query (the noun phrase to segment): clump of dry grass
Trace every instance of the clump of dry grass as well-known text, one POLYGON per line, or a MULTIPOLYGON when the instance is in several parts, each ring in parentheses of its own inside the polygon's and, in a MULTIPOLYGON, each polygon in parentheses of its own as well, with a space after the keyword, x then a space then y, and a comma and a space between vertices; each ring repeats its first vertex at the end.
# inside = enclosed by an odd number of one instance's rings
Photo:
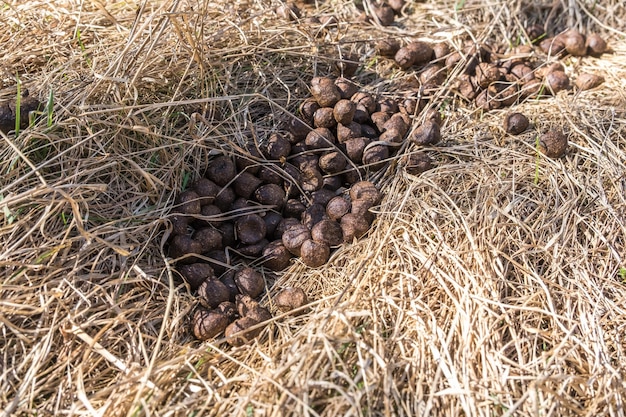
MULTIPOLYGON (((279 2, 181 2, 58 4, 31 2, 6 4, 0 22, 6 29, 0 37, 5 53, 0 59, 2 98, 10 98, 17 78, 43 101, 53 90, 55 101, 53 124, 41 121, 18 136, 1 136, 0 230, 2 277, 0 283, 0 405, 5 414, 160 415, 620 415, 624 399, 625 252, 626 124, 624 113, 623 11, 617 1, 602 5, 578 0, 563 13, 537 2, 489 3, 439 1, 412 5, 396 27, 382 29, 342 23, 339 29, 318 29, 277 19, 272 9, 279 2), (198 344, 188 332, 188 318, 195 300, 177 278, 163 250, 173 197, 189 180, 201 174, 209 158, 217 152, 235 152, 243 142, 276 128, 282 114, 295 110, 313 74, 327 74, 345 53, 359 53, 365 68, 355 78, 367 89, 392 94, 401 74, 386 62, 372 58, 368 41, 383 32, 459 43, 468 35, 480 40, 516 39, 524 26, 552 17, 555 27, 574 24, 609 35, 616 54, 598 59, 571 60, 567 69, 598 71, 608 80, 603 88, 515 106, 530 116, 535 128, 516 139, 503 134, 501 111, 481 115, 461 105, 443 91, 444 143, 429 150, 438 166, 419 177, 408 176, 395 162, 377 180, 386 194, 373 229, 365 239, 337 251, 326 267, 311 270, 298 263, 278 278, 274 288, 299 284, 315 300, 306 314, 296 317, 279 315, 253 344, 232 350, 219 340, 198 344), (553 125, 565 129, 572 147, 564 160, 550 160, 535 152, 535 135, 553 125)), ((354 3, 334 1, 318 4, 317 14, 336 12, 343 19, 354 17, 354 3)), ((263 302, 273 307, 271 288, 263 302)))

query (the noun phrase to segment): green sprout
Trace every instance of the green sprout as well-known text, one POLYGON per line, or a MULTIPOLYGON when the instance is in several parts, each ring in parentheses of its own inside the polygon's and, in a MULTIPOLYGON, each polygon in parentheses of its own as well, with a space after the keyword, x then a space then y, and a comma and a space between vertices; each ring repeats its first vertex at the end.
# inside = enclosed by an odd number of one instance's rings
POLYGON ((19 134, 19 131, 21 123, 21 82, 18 75, 16 73, 17 85, 16 107, 15 110, 15 134, 16 138, 19 134))
POLYGON ((618 274, 620 278, 622 283, 625 284, 626 284, 626 267, 620 267, 618 271, 618 274))
POLYGON ((53 122, 53 116, 54 98, 54 94, 52 88, 49 93, 48 99, 46 104, 47 124, 48 129, 52 126, 53 122))

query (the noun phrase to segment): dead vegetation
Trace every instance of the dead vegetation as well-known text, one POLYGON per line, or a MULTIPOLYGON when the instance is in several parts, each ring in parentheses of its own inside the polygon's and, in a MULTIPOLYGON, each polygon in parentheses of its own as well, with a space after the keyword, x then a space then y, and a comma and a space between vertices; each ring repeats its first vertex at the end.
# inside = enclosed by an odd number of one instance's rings
POLYGON ((53 96, 54 112, 16 135, 0 133, 0 266, 0 409, 7 415, 244 415, 373 416, 456 415, 506 416, 623 415, 624 400, 626 300, 626 153, 624 8, 619 1, 527 2, 430 1, 411 5, 395 26, 375 27, 357 23, 354 3, 331 0, 306 7, 306 14, 338 15, 339 27, 317 27, 278 18, 270 1, 40 2, 4 2, 1 15, 0 99, 14 98, 17 81, 45 104, 53 96), (313 302, 302 316, 279 314, 252 344, 230 349, 222 340, 198 343, 188 329, 195 300, 176 275, 163 249, 174 196, 203 170, 212 154, 237 152, 244 140, 274 130, 281 114, 297 110, 312 76, 332 73, 341 59, 357 59, 362 66, 354 79, 369 91, 390 93, 406 75, 388 60, 374 57, 370 41, 384 33, 408 39, 447 40, 456 46, 465 38, 502 42, 519 39, 523 27, 548 20, 556 27, 573 27, 606 35, 615 53, 601 58, 569 59, 565 70, 597 72, 606 79, 601 87, 585 92, 565 92, 546 100, 529 100, 512 108, 528 115, 532 128, 516 138, 503 130, 504 111, 480 113, 443 90, 436 96, 444 118, 441 143, 427 148, 436 168, 415 177, 394 160, 376 180, 385 195, 368 236, 334 253, 327 265, 313 270, 297 262, 278 278, 262 302, 276 313, 273 297, 284 286, 301 285, 313 302), (549 159, 536 151, 536 135, 555 126, 565 130, 571 147, 563 159, 549 159))

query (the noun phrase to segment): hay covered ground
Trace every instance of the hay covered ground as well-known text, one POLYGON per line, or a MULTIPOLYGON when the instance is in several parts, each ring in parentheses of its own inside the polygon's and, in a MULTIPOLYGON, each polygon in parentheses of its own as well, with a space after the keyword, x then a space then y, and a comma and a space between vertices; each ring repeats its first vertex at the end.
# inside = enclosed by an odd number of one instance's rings
POLYGON ((17 81, 42 101, 54 101, 54 112, 20 133, 0 136, 0 411, 4 415, 191 416, 208 415, 285 416, 507 416, 624 415, 626 364, 626 96, 626 11, 619 0, 553 2, 431 0, 411 5, 394 26, 385 28, 357 23, 354 3, 331 0, 307 7, 305 15, 337 15, 340 25, 320 30, 276 16, 272 0, 203 1, 199 0, 53 2, 7 1, 0 4, 0 100, 15 98, 17 81), (199 343, 189 332, 189 317, 196 300, 179 279, 164 251, 169 215, 176 193, 202 172, 210 157, 220 151, 230 153, 254 132, 274 129, 281 113, 294 111, 308 94, 306 86, 314 75, 328 75, 339 58, 353 52, 361 65, 354 79, 368 91, 392 94, 402 74, 387 60, 374 57, 370 40, 384 35, 461 43, 467 38, 502 44, 519 37, 522 28, 549 18, 557 26, 598 32, 608 39, 615 54, 566 61, 567 72, 591 71, 606 77, 603 86, 587 92, 569 91, 544 100, 531 100, 512 107, 529 115, 533 127, 519 138, 506 135, 501 126, 506 110, 479 113, 442 89, 439 103, 444 118, 442 143, 428 149, 437 167, 419 176, 409 175, 395 159, 376 180, 385 195, 368 236, 337 251, 326 266, 313 270, 297 262, 279 277, 262 302, 270 307, 278 287, 301 285, 313 301, 310 311, 299 317, 277 316, 254 343, 235 349, 220 341, 199 343), (567 156, 554 161, 535 151, 535 135, 551 127, 563 127, 571 142, 567 156))

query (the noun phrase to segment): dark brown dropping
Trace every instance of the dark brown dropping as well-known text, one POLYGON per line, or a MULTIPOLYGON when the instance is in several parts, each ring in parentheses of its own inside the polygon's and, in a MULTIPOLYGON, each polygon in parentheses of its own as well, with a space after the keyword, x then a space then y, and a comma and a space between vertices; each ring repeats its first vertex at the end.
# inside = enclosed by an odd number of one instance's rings
POLYGON ((361 124, 361 129, 362 137, 366 139, 374 139, 378 137, 378 133, 377 129, 372 126, 368 124, 361 124))
POLYGON ((230 292, 226 285, 216 278, 210 278, 206 280, 199 286, 198 291, 199 300, 202 305, 208 308, 216 308, 221 303, 230 300, 230 292))
MULTIPOLYGON (((314 113, 313 122, 315 128, 326 128, 333 129, 337 124, 334 114, 334 109, 329 107, 321 107, 314 113)), ((341 103, 341 99, 337 104, 341 103)))
POLYGON ((434 59, 439 60, 441 60, 447 57, 450 53, 450 49, 448 44, 444 42, 440 42, 433 45, 433 53, 434 59))
POLYGON ((313 130, 306 136, 305 143, 309 149, 319 149, 332 147, 336 143, 336 139, 334 135, 330 129, 321 127, 313 130))
POLYGON ((470 101, 475 99, 478 93, 477 88, 471 80, 461 80, 458 86, 458 91, 461 96, 466 100, 470 101))
POLYGON ((343 182, 348 184, 353 184, 363 179, 365 175, 365 168, 361 167, 353 167, 347 170, 341 174, 343 182))
POLYGON ((362 137, 362 132, 361 125, 354 121, 347 125, 339 124, 337 126, 337 140, 339 143, 343 143, 350 139, 357 137, 362 137))
POLYGON ((324 173, 331 174, 335 174, 341 172, 346 166, 347 161, 341 152, 336 151, 332 151, 324 154, 319 158, 319 167, 324 173))
POLYGON ((215 278, 215 273, 212 267, 205 263, 191 263, 193 264, 181 265, 177 266, 178 271, 184 279, 189 284, 191 291, 196 291, 204 281, 211 278, 215 278))
POLYGON ((351 213, 363 217, 370 223, 375 216, 370 210, 373 206, 372 202, 364 199, 359 200, 353 200, 351 204, 351 213))
POLYGON ((538 97, 544 88, 543 83, 536 79, 528 82, 521 86, 520 91, 520 98, 533 98, 538 97))
POLYGON ((408 155, 405 159, 405 168, 406 172, 412 175, 418 175, 429 170, 433 168, 432 159, 424 152, 417 152, 408 155))
POLYGON ((428 43, 420 41, 414 41, 406 46, 415 53, 415 58, 414 65, 423 65, 431 61, 433 56, 433 49, 428 43))
POLYGON ((443 66, 439 64, 428 64, 422 71, 419 76, 420 82, 425 86, 440 86, 445 80, 446 76, 446 72, 443 66))
POLYGON ((327 203, 326 210, 327 216, 332 220, 337 221, 350 211, 351 205, 350 201, 346 198, 342 196, 336 196, 327 203))
POLYGON ((248 214, 237 218, 235 222, 235 230, 239 241, 245 245, 248 245, 256 243, 262 240, 266 235, 266 226, 263 218, 256 214, 248 214))
MULTIPOLYGON (((263 159, 261 154, 255 145, 249 144, 245 146, 246 152, 235 156, 235 164, 238 171, 241 172, 245 171, 251 174, 256 175, 258 171, 258 164, 257 159, 263 159)), ((219 191, 219 188, 216 190, 219 191)))
POLYGON ((275 231, 279 223, 283 220, 283 216, 281 214, 274 211, 267 211, 263 217, 263 219, 266 225, 266 233, 268 237, 274 236, 275 231))
POLYGON ((336 175, 334 176, 328 176, 324 177, 323 184, 323 189, 326 189, 335 191, 342 187, 343 183, 343 182, 340 176, 336 175))
POLYGON ((587 36, 586 42, 587 54, 591 56, 598 57, 602 55, 603 53, 607 52, 608 48, 607 42, 598 34, 591 34, 587 36))
POLYGON ((281 240, 276 240, 268 244, 263 251, 262 256, 262 265, 274 271, 280 271, 289 267, 292 255, 285 247, 281 240))
POLYGON ((437 143, 441 140, 441 136, 440 129, 439 125, 430 120, 426 120, 423 124, 416 129, 410 136, 410 141, 418 145, 432 145, 437 143))
POLYGON ((398 65, 401 69, 405 70, 409 68, 414 65, 417 59, 417 51, 416 51, 406 46, 399 49, 396 53, 394 59, 398 65))
POLYGON ((251 318, 260 323, 270 320, 272 318, 271 314, 267 308, 261 306, 259 302, 250 297, 246 295, 241 295, 237 297, 237 310, 240 316, 245 317, 251 318))
POLYGON ((313 125, 314 119, 314 115, 317 110, 321 108, 315 99, 311 97, 304 100, 299 109, 302 118, 310 124, 313 125))
POLYGON ((520 95, 518 88, 518 83, 513 83, 501 81, 497 81, 489 87, 491 91, 495 91, 493 95, 493 99, 498 101, 501 103, 501 107, 504 106, 510 106, 514 104, 518 99, 520 95))
POLYGON ((327 218, 326 213, 325 207, 320 204, 311 204, 305 211, 302 215, 301 222, 308 230, 312 229, 314 225, 323 220, 327 218))
POLYGON ((310 233, 310 229, 302 224, 298 224, 290 227, 282 233, 282 242, 286 249, 294 255, 296 256, 300 256, 300 249, 303 242, 311 238, 310 233))
POLYGON ((337 87, 334 83, 334 80, 328 77, 314 77, 311 82, 310 90, 312 95, 321 107, 332 107, 342 98, 337 87))
POLYGON ((587 73, 581 73, 577 78, 575 84, 578 89, 583 90, 589 90, 594 88, 600 85, 605 81, 603 77, 599 75, 587 73))
POLYGON ((515 112, 517 113, 512 113, 506 116, 504 123, 504 128, 506 132, 513 135, 517 135, 523 132, 528 128, 529 124, 529 120, 524 114, 515 112))
POLYGON ((424 120, 429 120, 434 123, 440 126, 441 126, 442 122, 442 115, 439 109, 433 108, 431 108, 426 111, 425 115, 424 120))
POLYGON ((234 226, 233 222, 227 221, 229 222, 223 222, 216 226, 216 228, 222 235, 222 243, 224 247, 230 247, 234 246, 236 242, 236 238, 234 226))
POLYGON ((201 207, 200 196, 194 191, 190 190, 186 190, 179 194, 176 200, 176 211, 182 213, 190 215, 199 214, 201 211, 201 207))
POLYGON ((262 182, 267 183, 275 184, 281 186, 282 186, 284 181, 279 169, 276 165, 272 164, 268 164, 260 167, 258 175, 259 178, 262 182))
POLYGON ((217 276, 224 274, 227 270, 228 266, 225 266, 230 264, 230 261, 225 251, 223 250, 216 250, 212 251, 204 256, 208 259, 207 263, 213 268, 217 276))
POLYGON ((538 67, 535 71, 535 76, 541 78, 545 78, 548 74, 552 72, 559 71, 563 72, 565 71, 564 67, 561 62, 556 61, 558 62, 552 62, 538 67))
POLYGON ((319 157, 315 154, 313 154, 307 151, 306 153, 294 157, 291 161, 297 168, 300 172, 300 178, 302 173, 302 172, 311 169, 316 169, 318 166, 319 157))
POLYGON ((301 174, 300 170, 290 163, 285 163, 282 168, 284 172, 285 176, 283 186, 287 197, 292 198, 300 195, 301 191, 299 187, 301 180, 301 174))
POLYGON ((529 66, 525 64, 519 64, 512 67, 510 73, 516 77, 520 82, 525 83, 533 80, 535 77, 533 69, 529 66))
POLYGON ((398 113, 399 109, 397 101, 393 99, 388 97, 378 99, 377 103, 376 112, 383 112, 391 114, 398 113))
POLYGON ((569 77, 565 73, 561 71, 553 71, 546 75, 544 82, 547 88, 547 92, 552 92, 550 93, 555 94, 560 91, 569 89, 570 85, 569 77))
POLYGON ((357 111, 359 104, 363 105, 368 115, 376 111, 376 101, 372 95, 366 92, 356 92, 350 99, 357 104, 357 111))
POLYGON ((262 184, 262 180, 246 171, 239 174, 234 180, 232 185, 236 195, 244 198, 245 199, 249 199, 257 188, 262 184))
POLYGON ((386 112, 378 111, 371 114, 371 120, 374 124, 378 130, 380 132, 384 131, 384 124, 390 119, 391 115, 386 112))
POLYGON ((366 219, 362 217, 352 213, 348 213, 342 217, 340 223, 342 230, 344 238, 344 242, 350 243, 356 238, 363 236, 368 230, 370 226, 366 219))
POLYGON ((346 54, 344 53, 341 57, 333 61, 335 71, 339 75, 345 77, 351 77, 355 74, 358 69, 359 65, 359 56, 350 53, 346 54))
POLYGON ((563 156, 567 150, 568 144, 567 136, 560 130, 552 129, 543 134, 539 139, 539 149, 542 153, 551 158, 559 158, 563 156))
POLYGON ((528 38, 533 44, 537 43, 542 39, 545 37, 545 31, 542 25, 536 24, 535 24, 526 29, 526 33, 528 38))
POLYGON ((379 23, 383 26, 387 26, 391 25, 394 21, 395 16, 394 11, 388 4, 384 3, 377 4, 373 4, 370 6, 372 10, 378 19, 379 23))
POLYGON ((477 85, 482 88, 486 88, 500 78, 500 73, 497 66, 495 64, 482 62, 477 65, 476 70, 475 80, 477 85))
POLYGON ((578 30, 574 29, 570 29, 565 32, 557 36, 559 37, 564 44, 566 51, 570 54, 574 56, 586 56, 587 48, 584 37, 578 30))
MULTIPOLYGON (((169 256, 173 258, 179 258, 185 255, 190 254, 202 254, 202 247, 201 243, 196 241, 190 237, 186 235, 175 235, 172 239, 170 243, 169 250, 169 256)), ((186 259, 187 263, 192 262, 197 258, 193 257, 187 257, 186 259)))
POLYGON ((297 142, 303 140, 307 135, 312 128, 304 121, 298 118, 290 118, 287 123, 288 123, 288 128, 289 132, 293 135, 295 141, 297 142))
POLYGON ((401 47, 400 42, 397 38, 384 38, 379 40, 375 42, 374 47, 377 54, 386 57, 390 57, 388 58, 394 57, 397 52, 401 47))
POLYGON ((200 224, 205 225, 210 225, 216 227, 220 225, 223 222, 222 213, 218 206, 211 204, 203 205, 201 211, 200 215, 205 218, 201 220, 200 224))
POLYGON ((310 168, 302 172, 301 179, 301 188, 305 191, 309 192, 313 192, 318 190, 322 188, 323 184, 323 177, 320 171, 314 168, 310 168))
MULTIPOLYGON (((234 278, 235 274, 235 270, 230 269, 220 276, 219 280, 228 288, 230 295, 229 301, 234 303, 236 296, 240 294, 239 290, 235 282, 234 278)), ((219 305, 222 306, 223 303, 219 305)))
POLYGON ((325 219, 316 224, 311 230, 311 236, 313 241, 325 243, 329 246, 335 246, 340 245, 343 241, 343 233, 341 227, 337 221, 328 219, 325 219))
POLYGON ((256 201, 263 205, 273 206, 275 208, 280 209, 284 205, 286 198, 285 192, 282 187, 276 184, 265 184, 256 189, 254 196, 256 201))
POLYGON ((265 288, 265 281, 262 274, 255 270, 249 267, 246 267, 239 271, 235 275, 234 280, 241 294, 250 296, 252 298, 256 298, 262 293, 265 288))
POLYGON ((204 253, 223 248, 222 235, 217 229, 210 227, 206 227, 197 230, 193 235, 193 239, 200 244, 202 249, 202 253, 204 253))
POLYGON ((386 142, 390 144, 397 143, 397 144, 402 143, 403 139, 403 136, 398 130, 394 129, 387 129, 379 136, 378 140, 381 142, 386 142))
POLYGON ((457 66, 463 59, 463 56, 459 53, 461 52, 453 52, 447 56, 445 62, 445 66, 450 70, 451 70, 457 66))
POLYGON ((325 264, 328 260, 330 256, 330 247, 326 243, 318 242, 310 239, 302 243, 301 249, 301 258, 304 263, 308 266, 314 268, 320 267, 325 264))
POLYGON ((282 239, 282 237, 285 231, 293 226, 301 224, 299 219, 288 217, 284 218, 283 218, 276 228, 275 232, 274 233, 274 239, 282 239))
POLYGON ((340 77, 335 80, 335 84, 340 93, 341 99, 350 99, 358 90, 358 86, 351 81, 343 77, 340 77))
POLYGON ((368 112, 366 108, 361 104, 357 104, 355 114, 353 118, 354 122, 362 124, 367 123, 370 121, 370 117, 368 112))
POLYGON ((289 199, 284 206, 283 211, 285 217, 290 217, 299 218, 306 209, 305 205, 299 200, 295 199, 289 199))
MULTIPOLYGON (((280 291, 274 298, 274 302, 276 306, 280 311, 285 313, 294 310, 299 309, 307 304, 308 304, 308 299, 304 290, 298 287, 287 287, 280 291)), ((297 314, 302 314, 305 310, 300 310, 297 314)))
POLYGON ((199 197, 200 205, 212 204, 216 196, 220 189, 220 187, 212 181, 206 178, 199 178, 193 185, 193 189, 199 197))
POLYGON ((326 188, 321 188, 323 189, 311 193, 311 200, 312 204, 319 204, 323 206, 326 206, 330 200, 336 196, 336 192, 326 188))
POLYGON ((543 40, 539 43, 539 46, 542 51, 550 56, 558 56, 565 51, 565 45, 563 40, 559 37, 550 37, 552 38, 547 38, 543 40))
POLYGON ((198 339, 203 341, 211 339, 223 332, 230 323, 229 317, 217 311, 211 311, 203 308, 199 308, 194 313, 192 320, 192 329, 194 336, 198 339))
POLYGON ((370 181, 365 180, 355 183, 350 189, 349 193, 351 201, 360 200, 365 200, 369 202, 373 206, 379 203, 382 197, 382 196, 375 184, 370 181))
POLYGON ((277 133, 273 133, 269 138, 264 149, 265 155, 268 159, 277 160, 281 160, 286 157, 290 155, 291 151, 291 145, 288 139, 281 135, 277 133))
POLYGON ((362 163, 369 168, 374 170, 378 170, 384 167, 386 161, 389 157, 389 147, 385 145, 379 145, 381 144, 373 145, 374 144, 366 146, 364 150, 362 159, 362 163))
POLYGON ((192 218, 181 215, 173 215, 169 218, 172 225, 172 233, 176 235, 183 235, 188 233, 188 227, 192 218))
POLYGON ((207 167, 206 177, 212 181, 217 185, 224 186, 230 182, 237 174, 236 167, 232 160, 226 156, 219 156, 212 160, 207 167))
POLYGON ((396 113, 390 117, 388 121, 383 124, 383 131, 394 130, 398 132, 401 137, 405 136, 410 126, 410 121, 404 115, 400 113, 396 113))
POLYGON ((495 99, 495 91, 491 91, 490 89, 485 89, 478 94, 475 99, 475 104, 477 108, 480 108, 486 111, 496 109, 500 107, 501 103, 495 99))
POLYGON ((333 110, 333 117, 336 123, 340 123, 344 125, 349 125, 353 121, 354 115, 356 111, 356 104, 348 99, 343 99, 338 101, 333 110))
POLYGON ((233 203, 231 207, 231 212, 243 213, 248 211, 249 209, 253 207, 253 206, 250 202, 250 201, 242 197, 238 197, 233 203))
POLYGON ((241 244, 236 247, 238 253, 245 257, 254 258, 258 258, 262 253, 265 248, 269 243, 268 239, 265 238, 260 241, 253 244, 241 244))
POLYGON ((406 97, 401 101, 399 105, 400 111, 404 114, 410 115, 414 115, 420 111, 423 107, 422 100, 416 98, 410 97, 406 97))
POLYGON ((213 310, 213 311, 224 315, 231 321, 235 319, 237 314, 237 311, 235 303, 230 301, 229 301, 221 303, 216 309, 213 310))
POLYGON ((224 333, 228 343, 234 347, 239 347, 249 342, 260 334, 262 327, 256 328, 253 330, 249 329, 259 324, 257 321, 250 317, 242 317, 227 326, 224 333))
POLYGON ((219 208, 224 213, 229 211, 232 205, 236 198, 236 195, 234 191, 231 187, 225 187, 220 190, 216 197, 213 204, 219 208))

